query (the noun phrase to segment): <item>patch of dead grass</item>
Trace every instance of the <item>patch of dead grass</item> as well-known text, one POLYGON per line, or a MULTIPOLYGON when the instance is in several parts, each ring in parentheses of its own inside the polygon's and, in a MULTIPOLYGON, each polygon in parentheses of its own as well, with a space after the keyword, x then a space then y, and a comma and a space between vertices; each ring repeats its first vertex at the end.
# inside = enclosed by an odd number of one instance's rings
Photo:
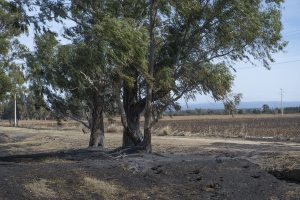
MULTIPOLYGON (((121 185, 116 182, 111 180, 111 181, 100 180, 96 178, 92 177, 85 177, 83 178, 84 182, 84 188, 86 188, 91 192, 95 193, 101 196, 106 200, 110 200, 129 199, 149 199, 149 195, 144 191, 142 192, 136 193, 136 191, 133 192, 125 188, 121 185)), ((151 187, 152 192, 155 191, 151 187)))
POLYGON ((74 163, 74 161, 70 160, 63 159, 59 158, 48 158, 43 160, 42 159, 42 163, 50 164, 53 163, 61 163, 59 164, 64 163, 74 163))
POLYGON ((109 133, 121 133, 123 129, 123 127, 121 126, 119 126, 115 124, 110 124, 110 125, 106 127, 106 132, 109 133))
POLYGON ((155 131, 158 133, 155 135, 160 136, 168 136, 172 135, 173 132, 170 126, 166 126, 161 128, 155 131))
POLYGON ((287 199, 296 199, 300 197, 297 195, 299 195, 298 191, 290 191, 286 192, 286 195, 287 199))
POLYGON ((50 181, 45 179, 41 179, 37 181, 36 181, 26 184, 25 185, 25 189, 31 193, 36 197, 41 198, 56 198, 57 196, 56 192, 50 188, 49 187, 50 181))
POLYGON ((90 177, 84 177, 84 184, 87 188, 96 193, 104 197, 104 199, 112 199, 110 200, 119 199, 118 194, 122 193, 126 193, 126 190, 121 186, 113 182, 109 181, 98 180, 98 179, 90 177))

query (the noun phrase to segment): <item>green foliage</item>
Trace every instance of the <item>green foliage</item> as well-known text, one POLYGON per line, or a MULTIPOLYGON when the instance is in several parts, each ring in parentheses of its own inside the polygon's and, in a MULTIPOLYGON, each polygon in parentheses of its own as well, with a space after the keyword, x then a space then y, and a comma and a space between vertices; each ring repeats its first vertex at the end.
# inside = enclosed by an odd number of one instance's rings
POLYGON ((41 5, 46 13, 50 11, 56 16, 67 19, 72 19, 77 25, 72 28, 68 28, 65 35, 76 43, 84 41, 97 46, 98 55, 102 55, 110 70, 115 73, 129 85, 139 82, 142 89, 146 87, 145 81, 154 83, 157 94, 157 101, 169 99, 168 103, 173 102, 184 96, 188 99, 194 98, 196 93, 211 94, 214 99, 221 100, 230 92, 233 78, 229 62, 253 58, 261 61, 267 68, 272 60, 272 54, 282 50, 286 44, 282 39, 281 32, 282 26, 280 20, 281 15, 280 11, 282 0, 230 1, 219 0, 215 1, 196 1, 192 0, 182 1, 159 1, 155 7, 156 12, 154 28, 155 36, 155 56, 154 77, 149 77, 147 66, 148 49, 150 45, 147 33, 149 26, 150 4, 146 1, 131 0, 127 1, 107 1, 103 0, 91 1, 74 1, 68 6, 62 1, 57 3, 45 0, 42 3, 48 7, 41 5), (143 81, 136 81, 142 77, 143 81), (176 95, 171 98, 170 93, 176 95))
POLYGON ((41 105, 46 106, 56 112, 58 116, 63 117, 67 116, 69 111, 77 117, 82 117, 83 108, 87 103, 91 95, 95 93, 97 86, 93 85, 91 86, 87 84, 91 81, 89 75, 93 73, 90 70, 90 74, 85 74, 85 71, 89 69, 89 66, 93 71, 93 67, 90 53, 92 53, 85 44, 71 45, 60 45, 53 34, 48 32, 46 34, 36 37, 36 52, 33 54, 28 56, 27 61, 29 68, 29 72, 31 75, 31 87, 35 92, 37 96, 40 96, 41 101, 44 101, 43 95, 46 95, 47 104, 46 102, 41 103, 41 105))
POLYGON ((114 112, 114 86, 121 80, 128 85, 133 86, 132 71, 137 71, 147 78, 147 65, 145 56, 147 51, 147 31, 142 27, 138 29, 131 19, 118 19, 110 15, 111 10, 104 14, 100 4, 92 8, 86 8, 91 15, 87 18, 86 13, 82 13, 85 8, 72 7, 63 9, 70 9, 72 19, 78 22, 74 27, 68 27, 65 33, 65 37, 72 39, 72 44, 64 45, 59 44, 53 33, 48 32, 40 36, 36 37, 36 52, 27 58, 32 78, 32 88, 36 88, 37 93, 46 95, 47 105, 61 117, 70 116, 76 119, 81 119, 87 115, 89 122, 95 109, 101 109, 108 113, 114 112))
POLYGON ((23 13, 19 10, 17 5, 12 1, 0 0, 0 22, 1 26, 0 39, 0 58, 4 55, 6 55, 9 51, 11 43, 11 38, 19 35, 28 29, 26 26, 23 22, 23 13))
MULTIPOLYGON (((282 26, 280 21, 281 15, 280 11, 282 1, 273 0, 239 1, 236 0, 230 1, 219 0, 215 1, 200 1, 188 0, 186 1, 170 1, 165 4, 156 6, 158 14, 156 18, 155 29, 156 45, 155 54, 155 69, 154 78, 156 97, 155 104, 160 105, 156 108, 164 109, 174 105, 174 102, 183 97, 186 99, 194 99, 196 94, 210 94, 215 100, 219 100, 227 102, 228 98, 234 78, 231 62, 242 60, 246 60, 250 61, 254 59, 262 62, 265 67, 269 68, 269 63, 274 61, 271 55, 282 50, 287 44, 282 38, 281 34, 282 26)), ((230 107, 235 105, 233 101, 228 101, 233 103, 230 107)))
MULTIPOLYGON (((20 93, 17 97, 17 119, 24 120, 43 120, 47 118, 51 118, 52 117, 50 112, 45 109, 45 108, 41 107, 39 98, 32 92, 31 91, 27 93, 20 93)), ((1 119, 10 120, 14 118, 14 100, 11 98, 9 98, 5 101, 0 102, 0 117, 1 119)))
POLYGON ((24 77, 20 65, 16 64, 15 60, 20 59, 21 55, 26 49, 14 38, 20 35, 22 33, 27 31, 27 27, 24 21, 24 16, 22 11, 14 1, 10 1, 0 0, 0 24, 1 28, 0 35, 0 100, 4 98, 9 92, 13 94, 22 89, 22 85, 24 82, 24 77))
POLYGON ((231 94, 227 95, 227 96, 223 102, 225 110, 227 113, 232 115, 233 117, 236 112, 237 108, 236 108, 240 103, 242 98, 242 94, 238 93, 240 94, 231 94))
MULTIPOLYGON (((40 94, 47 95, 45 99, 52 109, 57 110, 63 115, 70 113, 77 117, 82 117, 82 113, 94 113, 95 108, 100 108, 109 111, 113 109, 116 98, 122 97, 121 105, 128 120, 132 118, 134 127, 138 127, 140 114, 144 111, 149 118, 150 112, 156 120, 165 109, 179 109, 177 101, 182 98, 188 99, 194 99, 197 94, 210 94, 215 100, 223 101, 229 113, 234 113, 236 105, 240 102, 241 95, 230 96, 234 76, 231 64, 237 61, 246 60, 250 61, 254 59, 262 62, 265 67, 269 68, 269 63, 273 61, 272 54, 281 51, 287 43, 282 40, 281 32, 282 26, 280 20, 281 0, 231 0, 199 1, 193 0, 179 1, 175 0, 147 1, 132 0, 124 1, 99 0, 93 1, 61 1, 43 0, 36 3, 40 8, 42 21, 54 19, 59 22, 63 19, 74 21, 74 26, 65 27, 64 37, 70 40, 71 44, 65 45, 59 44, 54 35, 49 32, 36 38, 36 52, 27 59, 29 64, 33 80, 32 84, 40 94)), ((149 130, 149 119, 146 125, 149 130)), ((134 135, 130 139, 135 140, 134 135)))
POLYGON ((137 28, 133 21, 130 19, 118 19, 114 17, 109 17, 107 16, 102 19, 96 22, 92 30, 96 35, 95 41, 98 47, 102 49, 107 57, 105 58, 112 72, 119 76, 121 78, 129 85, 133 86, 134 79, 129 72, 133 71, 137 71, 145 77, 146 79, 149 78, 147 70, 147 64, 145 56, 147 52, 147 44, 148 40, 146 30, 142 28, 137 28))
POLYGON ((270 113, 271 109, 270 109, 269 105, 265 104, 262 106, 262 113, 270 113))
POLYGON ((9 80, 8 76, 5 75, 4 71, 0 71, 0 100, 5 97, 3 96, 12 89, 10 88, 12 87, 10 79, 9 80))

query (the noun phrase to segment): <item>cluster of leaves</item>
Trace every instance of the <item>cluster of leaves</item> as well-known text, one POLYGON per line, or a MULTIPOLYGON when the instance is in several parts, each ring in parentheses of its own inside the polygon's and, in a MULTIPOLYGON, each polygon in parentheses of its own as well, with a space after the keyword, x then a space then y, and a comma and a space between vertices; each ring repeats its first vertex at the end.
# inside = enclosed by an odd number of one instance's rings
POLYGON ((16 39, 16 37, 23 33, 27 31, 27 27, 24 21, 24 17, 23 12, 14 1, 10 1, 0 0, 0 100, 4 98, 8 93, 8 92, 15 93, 17 89, 19 89, 24 82, 24 78, 23 76, 21 67, 17 64, 16 60, 20 58, 22 53, 25 49, 16 39))
POLYGON ((286 42, 282 40, 281 32, 282 26, 280 20, 280 6, 283 1, 224 1, 220 0, 216 1, 199 1, 189 0, 187 1, 165 1, 164 6, 159 7, 159 13, 157 23, 156 47, 155 84, 155 90, 157 93, 158 99, 155 103, 158 109, 162 111, 167 108, 173 109, 178 107, 177 100, 183 97, 186 99, 195 98, 195 94, 210 94, 216 100, 220 100, 229 102, 231 90, 234 77, 232 73, 234 69, 230 63, 241 60, 251 61, 253 59, 261 61, 265 67, 269 68, 269 63, 273 61, 272 54, 282 50, 286 46, 286 42))
POLYGON ((32 87, 42 95, 46 95, 49 108, 57 112, 58 115, 71 117, 75 119, 81 119, 85 116, 90 122, 94 108, 101 106, 100 110, 105 108, 105 112, 109 114, 115 111, 113 87, 116 80, 123 79, 128 85, 132 85, 132 80, 127 72, 134 66, 141 74, 146 74, 147 67, 144 56, 147 50, 147 37, 144 29, 135 29, 130 20, 118 20, 115 18, 104 16, 99 19, 94 20, 92 26, 90 21, 86 22, 84 17, 79 14, 74 14, 74 19, 81 22, 76 26, 66 30, 66 37, 72 37, 72 44, 62 45, 58 43, 54 33, 48 32, 36 38, 36 52, 28 56, 29 73, 32 77, 32 87))

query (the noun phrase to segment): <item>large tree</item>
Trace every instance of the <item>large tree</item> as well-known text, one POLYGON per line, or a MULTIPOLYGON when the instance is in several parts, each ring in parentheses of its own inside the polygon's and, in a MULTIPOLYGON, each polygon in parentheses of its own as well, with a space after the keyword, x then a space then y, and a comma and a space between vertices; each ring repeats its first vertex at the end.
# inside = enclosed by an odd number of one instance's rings
MULTIPOLYGON (((148 59, 148 70, 152 81, 147 84, 136 75, 137 88, 131 96, 138 96, 138 99, 130 102, 123 101, 125 108, 130 108, 125 114, 138 116, 144 111, 145 117, 143 141, 137 138, 123 146, 142 145, 147 151, 151 151, 151 127, 161 112, 171 106, 176 106, 176 101, 180 98, 193 98, 197 93, 204 94, 211 94, 215 100, 224 100, 230 92, 233 80, 233 76, 230 63, 235 61, 255 59, 263 63, 265 67, 269 67, 269 62, 273 61, 272 54, 282 50, 286 44, 281 38, 280 6, 282 2, 277 0, 235 1, 218 0, 214 1, 207 0, 197 1, 193 0, 181 1, 165 1, 149 0, 146 8, 147 12, 144 25, 149 30, 148 59)), ((130 123, 136 124, 129 130, 139 132, 138 119, 134 118, 130 123)), ((129 96, 124 88, 123 99, 129 96)), ((136 4, 131 6, 135 8, 136 4)))
POLYGON ((103 62, 99 52, 95 49, 82 42, 75 44, 64 45, 60 44, 53 33, 46 33, 36 37, 36 51, 32 54, 28 56, 28 62, 29 72, 31 76, 31 89, 35 91, 36 95, 41 97, 41 104, 55 113, 58 119, 65 118, 71 118, 79 121, 91 131, 91 134, 89 146, 104 146, 103 108, 108 105, 104 102, 109 99, 109 79, 104 77, 103 62), (98 52, 99 56, 95 56, 98 52))
MULTIPOLYGON (((90 1, 56 1, 44 0, 40 2, 41 10, 46 13, 53 13, 48 17, 58 17, 72 21, 77 25, 72 29, 67 29, 67 35, 71 38, 75 38, 79 35, 87 39, 91 38, 94 45, 104 45, 110 58, 104 68, 114 68, 108 73, 113 78, 112 89, 116 92, 115 99, 118 103, 124 128, 123 137, 123 147, 138 146, 151 152, 151 128, 165 109, 171 109, 178 106, 177 101, 181 98, 192 99, 197 94, 209 94, 216 100, 227 100, 230 92, 234 77, 232 63, 241 60, 256 60, 262 62, 267 69, 272 61, 272 54, 282 50, 286 44, 282 39, 281 32, 282 26, 280 21, 282 0, 192 0, 181 1, 175 0, 146 0, 108 1, 104 0, 90 1), (144 112, 144 132, 140 131, 141 116, 144 112), (147 30, 146 37, 142 30, 147 30), (147 51, 143 50, 146 42, 147 51), (104 23, 108 26, 98 25, 104 23), (136 60, 140 62, 131 62, 136 60)), ((99 57, 102 54, 94 54, 99 57)))
MULTIPOLYGON (((76 24, 65 28, 64 37, 68 38, 73 43, 65 45, 59 44, 53 33, 49 32, 40 37, 36 37, 36 52, 32 55, 28 57, 28 64, 32 78, 32 86, 43 95, 49 108, 57 113, 59 117, 70 117, 84 124, 91 131, 90 146, 103 146, 104 140, 104 125, 103 121, 104 113, 108 114, 114 111, 116 94, 115 90, 121 79, 126 85, 132 85, 132 78, 123 72, 128 72, 133 65, 141 74, 146 74, 146 61, 144 57, 147 50, 147 43, 146 31, 141 28, 136 28, 133 21, 124 19, 122 20, 117 19, 115 15, 111 14, 110 7, 106 9, 102 8, 102 4, 87 2, 75 2, 67 6, 63 5, 61 12, 63 17, 67 16, 68 18, 73 20, 76 24)), ((53 12, 59 12, 55 8, 53 12)))

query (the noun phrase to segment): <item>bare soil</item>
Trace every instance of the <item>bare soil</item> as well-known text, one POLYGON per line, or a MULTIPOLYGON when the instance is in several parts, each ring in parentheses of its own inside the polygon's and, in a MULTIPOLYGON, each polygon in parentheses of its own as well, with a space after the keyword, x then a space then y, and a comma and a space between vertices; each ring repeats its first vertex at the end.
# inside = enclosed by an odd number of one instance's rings
POLYGON ((153 136, 153 149, 154 153, 149 155, 138 152, 115 151, 113 150, 121 145, 121 133, 106 133, 106 149, 87 149, 89 136, 78 130, 45 130, 18 128, 0 127, 0 199, 231 199, 235 200, 246 199, 266 199, 270 200, 279 199, 300 199, 300 186, 297 173, 300 163, 300 143, 289 141, 268 141, 205 137, 176 137, 172 136, 164 137, 153 136), (289 181, 279 179, 280 176, 289 181), (268 172, 271 172, 279 177, 276 177, 268 172), (292 177, 287 178, 286 173, 292 177))

